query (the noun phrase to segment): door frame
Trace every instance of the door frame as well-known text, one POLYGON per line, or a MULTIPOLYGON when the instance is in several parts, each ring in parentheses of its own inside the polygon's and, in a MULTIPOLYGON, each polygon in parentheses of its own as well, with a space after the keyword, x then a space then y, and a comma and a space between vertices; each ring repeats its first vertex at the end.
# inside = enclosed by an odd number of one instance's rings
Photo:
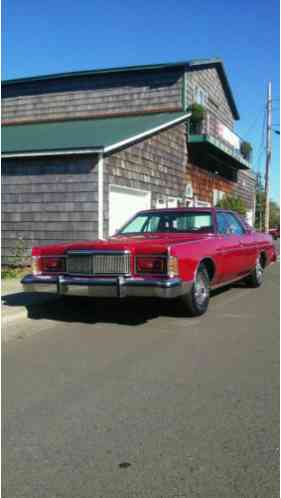
POLYGON ((111 214, 110 197, 111 189, 112 187, 129 192, 133 193, 133 192, 145 194, 147 195, 149 207, 147 209, 151 209, 151 202, 152 194, 150 190, 147 190, 121 185, 110 183, 108 185, 108 233, 110 233, 110 222, 111 214))

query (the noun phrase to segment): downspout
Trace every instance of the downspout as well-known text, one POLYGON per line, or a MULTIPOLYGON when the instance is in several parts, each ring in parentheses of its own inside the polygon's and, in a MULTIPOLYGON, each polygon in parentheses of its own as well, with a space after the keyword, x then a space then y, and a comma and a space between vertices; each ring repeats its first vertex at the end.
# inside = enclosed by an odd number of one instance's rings
MULTIPOLYGON (((187 68, 188 67, 184 66, 182 80, 182 108, 184 112, 187 110, 187 68)), ((187 163, 185 166, 184 181, 184 185, 186 185, 186 173, 188 165, 188 150, 187 146, 189 129, 189 120, 188 120, 185 125, 186 133, 186 145, 185 145, 187 149, 187 163)), ((186 199, 184 194, 183 197, 183 205, 186 205, 186 199)))
POLYGON ((185 111, 187 110, 187 74, 186 67, 184 67, 184 71, 182 79, 182 110, 185 111))
POLYGON ((103 239, 103 231, 104 233, 103 224, 103 219, 104 191, 104 162, 103 153, 100 153, 98 157, 98 237, 99 239, 103 239))

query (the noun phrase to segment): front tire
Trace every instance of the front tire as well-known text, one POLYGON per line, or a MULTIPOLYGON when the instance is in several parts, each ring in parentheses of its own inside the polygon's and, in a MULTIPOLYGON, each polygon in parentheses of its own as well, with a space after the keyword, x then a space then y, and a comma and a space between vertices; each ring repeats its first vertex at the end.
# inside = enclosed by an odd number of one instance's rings
POLYGON ((251 287, 253 288, 257 288, 261 286, 263 282, 264 278, 264 265, 262 264, 262 260, 261 255, 259 255, 256 261, 256 265, 254 269, 251 273, 246 279, 246 283, 251 287))
POLYGON ((188 294, 186 294, 181 297, 181 301, 183 305, 187 311, 189 315, 193 317, 203 315, 207 311, 209 302, 210 294, 210 281, 208 273, 204 265, 200 265, 196 274, 196 277, 191 290, 188 294))

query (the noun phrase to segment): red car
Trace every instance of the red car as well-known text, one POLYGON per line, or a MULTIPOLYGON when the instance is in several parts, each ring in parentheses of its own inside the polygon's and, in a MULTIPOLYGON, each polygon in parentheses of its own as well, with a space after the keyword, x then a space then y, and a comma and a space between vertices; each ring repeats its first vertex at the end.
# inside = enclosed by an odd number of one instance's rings
POLYGON ((196 316, 203 314, 208 308, 210 290, 243 279, 252 287, 259 287, 263 281, 265 268, 277 259, 271 236, 255 232, 235 213, 227 210, 211 208, 178 208, 140 211, 113 236, 107 240, 88 241, 36 247, 32 249, 33 263, 33 274, 25 276, 22 281, 25 292, 47 292, 63 295, 121 298, 132 297, 157 297, 166 299, 179 298, 189 315, 196 316))
POLYGON ((280 226, 277 226, 279 227, 275 227, 270 229, 269 230, 270 235, 275 239, 273 240, 278 240, 276 239, 280 238, 280 226))

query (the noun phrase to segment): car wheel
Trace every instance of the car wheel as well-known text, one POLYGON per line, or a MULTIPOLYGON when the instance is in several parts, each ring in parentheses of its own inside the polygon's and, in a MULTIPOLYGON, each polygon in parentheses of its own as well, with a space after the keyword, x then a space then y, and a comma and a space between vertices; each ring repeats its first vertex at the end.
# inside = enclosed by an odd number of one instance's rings
POLYGON ((263 282, 264 278, 264 268, 262 264, 262 260, 261 255, 259 255, 256 261, 256 265, 254 269, 248 277, 247 276, 246 283, 251 287, 256 288, 261 286, 263 282))
POLYGON ((190 316, 199 316, 205 313, 208 307, 210 294, 210 281, 208 273, 204 265, 200 265, 198 269, 195 280, 192 287, 191 291, 187 294, 183 295, 181 299, 182 303, 190 316))

